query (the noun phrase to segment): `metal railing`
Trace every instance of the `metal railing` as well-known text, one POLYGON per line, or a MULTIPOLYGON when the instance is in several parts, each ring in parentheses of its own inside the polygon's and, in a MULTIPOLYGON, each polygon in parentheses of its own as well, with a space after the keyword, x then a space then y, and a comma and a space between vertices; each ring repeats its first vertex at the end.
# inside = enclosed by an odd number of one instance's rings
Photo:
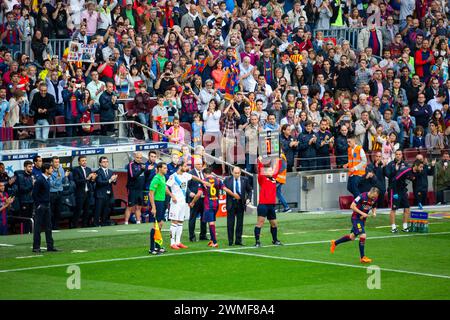
MULTIPOLYGON (((53 54, 58 56, 60 60, 61 59, 63 55, 65 50, 69 45, 71 39, 49 39, 49 44, 53 50, 53 54)), ((34 54, 31 48, 31 40, 24 40, 20 42, 20 52, 28 55, 32 61, 36 60, 34 56, 34 54)))
POLYGON ((324 38, 335 38, 337 42, 337 43, 341 44, 343 40, 347 40, 349 41, 352 48, 357 48, 358 46, 358 36, 360 32, 365 27, 355 28, 350 28, 344 27, 346 28, 326 29, 315 29, 313 35, 313 39, 315 39, 317 32, 322 32, 324 36, 324 38))

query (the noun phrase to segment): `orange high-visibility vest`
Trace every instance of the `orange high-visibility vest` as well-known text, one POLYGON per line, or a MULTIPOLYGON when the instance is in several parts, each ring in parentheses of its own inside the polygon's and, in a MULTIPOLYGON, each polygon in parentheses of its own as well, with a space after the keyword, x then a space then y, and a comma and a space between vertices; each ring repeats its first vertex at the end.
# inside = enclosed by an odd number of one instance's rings
POLYGON ((281 184, 285 184, 286 182, 287 165, 287 161, 285 155, 282 153, 278 163, 278 170, 280 170, 276 178, 276 181, 281 184))
MULTIPOLYGON (((355 150, 352 154, 352 148, 348 146, 348 167, 349 169, 355 167, 360 164, 362 160, 360 154, 362 147, 358 145, 358 146, 355 147, 355 150)), ((355 175, 359 176, 363 176, 365 173, 365 165, 362 170, 356 170, 352 172, 349 172, 349 176, 355 175)))

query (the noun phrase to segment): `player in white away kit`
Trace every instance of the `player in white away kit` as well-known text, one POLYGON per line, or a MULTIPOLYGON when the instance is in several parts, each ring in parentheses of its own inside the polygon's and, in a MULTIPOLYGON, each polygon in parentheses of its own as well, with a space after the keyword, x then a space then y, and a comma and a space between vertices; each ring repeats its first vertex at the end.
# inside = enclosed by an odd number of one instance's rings
POLYGON ((182 162, 177 171, 170 176, 166 183, 166 188, 168 193, 171 198, 170 204, 169 217, 171 221, 170 231, 171 235, 171 248, 175 250, 184 249, 189 248, 181 243, 181 238, 184 220, 189 218, 190 212, 190 208, 186 201, 187 186, 189 181, 192 179, 205 184, 209 184, 194 176, 188 173, 189 167, 186 162, 182 162))

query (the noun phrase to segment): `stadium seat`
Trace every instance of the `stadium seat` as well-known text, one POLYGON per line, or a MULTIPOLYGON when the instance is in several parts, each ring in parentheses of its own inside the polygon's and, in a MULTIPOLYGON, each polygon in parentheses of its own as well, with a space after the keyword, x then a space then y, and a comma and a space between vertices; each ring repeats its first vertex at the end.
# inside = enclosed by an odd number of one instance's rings
POLYGON ((436 195, 434 191, 428 191, 427 196, 428 201, 428 205, 435 205, 436 203, 436 195))
POLYGON ((409 149, 404 149, 403 154, 404 152, 404 157, 406 162, 412 162, 414 161, 416 157, 419 152, 416 148, 407 148, 409 149))
POLYGON ((66 133, 65 120, 64 116, 56 116, 54 120, 54 124, 59 125, 55 128, 54 126, 53 129, 56 129, 56 134, 64 134, 66 133))
POLYGON ((414 194, 411 192, 409 192, 408 195, 408 201, 411 207, 412 206, 414 205, 414 194))
MULTIPOLYGON (((100 115, 98 114, 94 114, 94 121, 97 122, 95 123, 100 122, 100 115)), ((101 126, 97 124, 93 126, 93 130, 95 131, 99 131, 101 130, 101 126)))
POLYGON ((127 203, 125 200, 116 198, 114 201, 113 207, 112 207, 110 216, 112 216, 123 215, 125 212, 125 208, 126 210, 127 203))
POLYGON ((339 196, 339 205, 340 209, 350 209, 350 207, 354 199, 355 198, 351 195, 346 195, 348 196, 339 196))
POLYGON ((180 126, 182 127, 191 134, 192 132, 191 124, 188 122, 180 122, 180 126))

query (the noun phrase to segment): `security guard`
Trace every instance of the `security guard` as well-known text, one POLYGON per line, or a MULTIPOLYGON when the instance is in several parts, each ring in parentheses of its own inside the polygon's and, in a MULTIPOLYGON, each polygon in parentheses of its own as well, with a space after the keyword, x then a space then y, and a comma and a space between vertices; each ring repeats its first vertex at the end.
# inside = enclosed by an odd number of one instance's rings
POLYGON ((347 187, 348 191, 356 198, 360 194, 359 185, 361 182, 366 171, 367 158, 362 146, 356 144, 356 139, 354 135, 350 135, 347 137, 348 147, 348 163, 342 167, 349 169, 347 187))
POLYGON ((54 252, 59 251, 54 246, 54 242, 52 236, 52 228, 50 208, 50 178, 53 172, 53 166, 47 163, 42 164, 42 175, 38 176, 34 185, 32 194, 35 205, 34 226, 33 249, 32 251, 36 253, 40 253, 41 235, 41 225, 44 225, 47 245, 47 252, 54 252))

